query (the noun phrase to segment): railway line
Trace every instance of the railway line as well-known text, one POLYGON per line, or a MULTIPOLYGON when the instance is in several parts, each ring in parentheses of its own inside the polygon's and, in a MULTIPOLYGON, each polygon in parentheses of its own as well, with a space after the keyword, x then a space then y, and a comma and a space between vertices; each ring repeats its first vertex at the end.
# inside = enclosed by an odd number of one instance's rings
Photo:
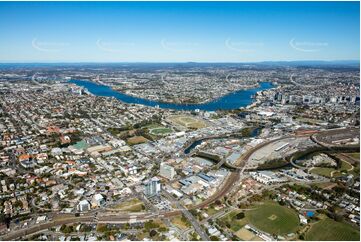
MULTIPOLYGON (((4 235, 0 236, 0 240, 14 240, 56 226, 65 224, 78 223, 126 223, 131 220, 142 221, 147 221, 159 217, 170 218, 182 214, 181 210, 171 211, 159 212, 159 214, 149 213, 136 214, 132 213, 124 214, 110 215, 101 211, 96 214, 96 213, 91 212, 78 217, 66 217, 60 220, 61 216, 56 216, 53 220, 41 224, 37 224, 31 227, 19 229, 15 231, 12 231, 4 235)), ((260 144, 247 151, 247 153, 240 157, 240 159, 236 162, 235 171, 232 171, 223 183, 219 190, 214 194, 202 202, 189 208, 188 210, 203 208, 223 197, 232 190, 232 188, 240 178, 240 176, 246 169, 246 163, 250 156, 256 151, 274 142, 291 137, 311 137, 311 135, 290 135, 267 141, 260 144)), ((325 135, 324 131, 322 135, 325 135)))

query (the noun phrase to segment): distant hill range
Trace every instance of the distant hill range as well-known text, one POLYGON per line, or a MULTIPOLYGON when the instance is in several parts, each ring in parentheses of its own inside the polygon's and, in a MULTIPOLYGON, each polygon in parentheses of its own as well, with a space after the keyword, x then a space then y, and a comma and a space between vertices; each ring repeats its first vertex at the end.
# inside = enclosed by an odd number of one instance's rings
POLYGON ((303 66, 316 67, 314 66, 323 67, 327 66, 334 67, 341 67, 339 66, 348 67, 359 67, 360 65, 360 61, 358 60, 349 60, 329 61, 319 61, 315 60, 317 61, 271 61, 257 62, 260 64, 270 65, 289 66, 303 66))

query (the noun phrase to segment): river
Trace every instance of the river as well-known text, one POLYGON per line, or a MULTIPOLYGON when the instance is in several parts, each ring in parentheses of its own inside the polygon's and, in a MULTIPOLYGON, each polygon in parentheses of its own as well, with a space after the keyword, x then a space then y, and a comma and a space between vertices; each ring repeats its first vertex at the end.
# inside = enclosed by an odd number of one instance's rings
MULTIPOLYGON (((199 145, 203 143, 203 141, 207 140, 211 140, 209 138, 205 138, 203 139, 195 140, 191 145, 187 147, 184 151, 185 154, 188 154, 195 148, 199 145)), ((261 127, 255 127, 254 129, 253 127, 248 137, 255 137, 259 135, 262 129, 261 127)), ((210 138, 213 139, 225 139, 224 138, 219 138, 221 137, 217 138, 210 138)), ((231 138, 234 139, 234 137, 230 137, 227 139, 231 138)))
POLYGON ((275 86, 270 82, 261 82, 259 87, 251 89, 233 92, 212 101, 206 103, 198 104, 185 104, 165 103, 132 96, 114 90, 110 87, 89 81, 81 80, 71 80, 69 82, 85 88, 91 93, 98 96, 114 97, 123 102, 128 103, 141 104, 147 106, 153 106, 151 107, 159 106, 159 108, 167 109, 182 110, 193 110, 197 109, 205 111, 228 110, 237 109, 241 107, 245 107, 251 104, 253 100, 252 96, 256 94, 259 91, 266 90, 275 86))

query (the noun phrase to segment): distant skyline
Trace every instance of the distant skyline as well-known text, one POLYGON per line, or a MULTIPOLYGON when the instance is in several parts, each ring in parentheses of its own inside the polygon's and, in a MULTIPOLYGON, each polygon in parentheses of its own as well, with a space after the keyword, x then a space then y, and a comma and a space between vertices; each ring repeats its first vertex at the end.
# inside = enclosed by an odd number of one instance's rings
POLYGON ((11 62, 247 62, 321 60, 327 61, 340 60, 360 60, 360 9, 359 2, 0 2, 0 63, 11 62))

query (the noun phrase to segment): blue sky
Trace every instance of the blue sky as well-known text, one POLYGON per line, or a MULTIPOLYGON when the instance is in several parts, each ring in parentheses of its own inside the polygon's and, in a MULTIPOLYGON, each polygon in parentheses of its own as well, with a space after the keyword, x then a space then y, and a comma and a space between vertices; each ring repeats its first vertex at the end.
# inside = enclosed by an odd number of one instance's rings
POLYGON ((184 62, 188 61, 203 62, 240 62, 296 60, 359 60, 360 46, 360 23, 359 2, 152 2, 29 2, 0 2, 0 62, 184 62))

